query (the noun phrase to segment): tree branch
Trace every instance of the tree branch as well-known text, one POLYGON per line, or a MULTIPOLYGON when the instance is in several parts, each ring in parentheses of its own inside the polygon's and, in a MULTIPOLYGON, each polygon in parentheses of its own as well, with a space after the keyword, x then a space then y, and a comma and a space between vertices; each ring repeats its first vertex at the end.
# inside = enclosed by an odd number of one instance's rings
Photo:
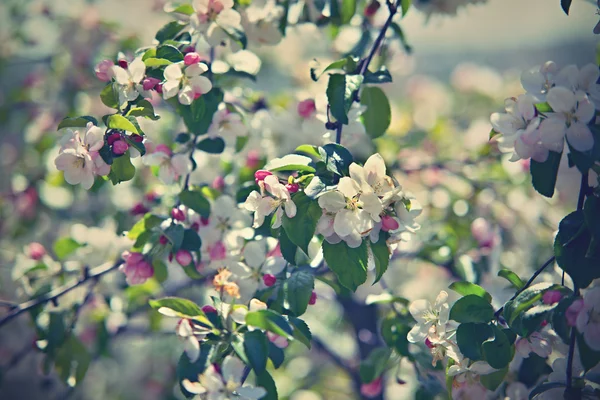
POLYGON ((26 302, 22 303, 15 307, 6 315, 0 320, 0 327, 22 314, 36 307, 49 302, 55 301, 62 296, 76 288, 85 284, 90 281, 99 279, 102 276, 117 269, 124 261, 120 259, 112 265, 107 267, 98 267, 88 273, 83 275, 78 281, 72 284, 61 287, 51 291, 39 297, 26 302))

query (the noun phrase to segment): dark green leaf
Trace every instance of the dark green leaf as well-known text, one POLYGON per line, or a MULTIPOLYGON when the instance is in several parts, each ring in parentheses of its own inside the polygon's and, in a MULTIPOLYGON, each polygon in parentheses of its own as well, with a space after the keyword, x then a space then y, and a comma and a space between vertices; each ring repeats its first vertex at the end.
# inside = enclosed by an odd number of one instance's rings
POLYGON ((167 40, 170 40, 176 37, 187 24, 183 24, 177 21, 172 21, 162 27, 156 34, 155 38, 158 42, 162 43, 167 40))
POLYGON ((246 316, 246 325, 252 326, 272 332, 289 340, 293 339, 292 334, 292 329, 287 321, 282 316, 271 310, 261 310, 259 311, 249 312, 246 316))
POLYGON ((476 295, 487 300, 490 304, 492 300, 492 296, 484 289, 480 286, 466 281, 460 281, 454 282, 448 288, 464 296, 469 295, 476 295))
POLYGON ((278 396, 276 384, 270 374, 266 370, 256 374, 256 386, 264 388, 268 393, 263 397, 261 397, 261 400, 278 400, 278 396))
POLYGON ((498 272, 498 276, 504 278, 510 282, 516 289, 521 289, 524 285, 524 283, 519 277, 516 273, 507 269, 503 269, 498 272))
POLYGON ((576 339, 579 351, 580 358, 581 364, 586 372, 596 366, 600 361, 600 351, 595 351, 589 347, 584 338, 583 334, 578 334, 576 339))
POLYGON ((279 240, 281 252, 285 260, 291 264, 296 265, 295 259, 297 250, 298 247, 290 240, 285 231, 285 229, 279 229, 279 240))
POLYGON ((322 245, 324 258, 328 266, 337 276, 340 284, 350 290, 355 291, 360 285, 366 281, 367 276, 368 252, 366 243, 363 241, 359 247, 355 248, 351 248, 343 241, 336 244, 331 244, 325 240, 322 245))
POLYGON ((141 156, 144 156, 146 154, 146 150, 145 146, 142 142, 138 142, 133 140, 126 136, 125 139, 129 146, 134 148, 139 152, 141 156))
POLYGON ((532 182, 534 189, 544 196, 549 197, 553 196, 559 166, 562 153, 557 153, 550 150, 547 161, 541 163, 532 159, 530 163, 530 170, 532 178, 532 182))
POLYGON ((185 190, 179 194, 179 198, 182 204, 200 214, 202 217, 207 218, 209 217, 211 211, 211 207, 210 203, 199 190, 185 190))
POLYGON ((328 170, 338 175, 346 176, 349 175, 349 167, 354 160, 352 154, 344 147, 338 144, 331 143, 317 149, 321 157, 326 164, 328 170))
POLYGON ((366 132, 372 138, 376 138, 382 136, 388 128, 391 122, 391 108, 386 95, 379 87, 365 87, 362 91, 360 98, 360 103, 368 108, 365 111, 361 116, 361 121, 365 127, 366 132))
POLYGON ((66 382, 71 386, 75 386, 80 384, 84 378, 92 358, 83 343, 73 335, 70 335, 64 343, 57 349, 55 360, 55 370, 64 382, 66 382))
POLYGON ((383 232, 380 232, 379 240, 375 243, 370 242, 370 246, 374 261, 375 265, 375 269, 376 275, 375 280, 373 284, 377 283, 381 278, 386 271, 388 267, 390 258, 390 251, 386 242, 388 235, 383 232))
POLYGON ((410 356, 409 347, 409 343, 407 339, 407 336, 411 329, 410 325, 403 324, 400 322, 395 314, 391 314, 382 321, 381 328, 381 334, 386 344, 403 356, 410 356))
POLYGON ((138 238, 142 233, 155 227, 159 225, 163 220, 162 218, 157 216, 150 213, 147 214, 135 224, 127 234, 127 237, 134 240, 138 238))
POLYGON ((566 14, 568 15, 572 0, 561 0, 561 7, 565 13, 566 14))
POLYGON ((286 298, 289 304, 289 309, 294 315, 299 316, 305 312, 313 290, 314 288, 314 278, 311 273, 303 271, 297 271, 292 273, 286 282, 285 287, 286 298))
POLYGON ((512 359, 514 354, 514 348, 510 343, 502 330, 493 324, 492 326, 494 338, 486 340, 481 347, 483 358, 490 366, 496 369, 502 369, 508 365, 512 359))
POLYGON ((391 27, 395 35, 400 41, 406 53, 410 54, 412 52, 412 48, 408 43, 403 31, 400 26, 396 23, 391 23, 391 27))
POLYGON ((96 126, 98 125, 98 121, 94 117, 88 116, 83 116, 79 117, 73 117, 75 118, 68 117, 63 119, 59 124, 57 129, 59 130, 64 128, 81 127, 86 127, 89 122, 92 122, 96 126))
POLYGON ((180 248, 191 252, 199 252, 202 244, 201 239, 197 232, 192 229, 185 229, 183 239, 180 248))
POLYGON ((64 237, 59 239, 54 243, 53 248, 55 254, 59 260, 62 260, 74 252, 74 251, 83 246, 83 245, 73 239, 69 237, 64 237))
POLYGON ((108 83, 100 93, 100 97, 103 104, 110 108, 119 109, 119 97, 117 92, 114 87, 113 83, 108 83))
POLYGON ((158 258, 157 258, 152 261, 152 264, 154 272, 153 278, 154 277, 159 283, 163 283, 168 277, 168 270, 166 265, 163 261, 158 258))
POLYGON ((165 235, 173 247, 173 253, 179 250, 183 242, 184 236, 184 227, 179 224, 172 224, 163 231, 165 235))
POLYGON ((283 363, 285 358, 284 351, 271 342, 269 340, 269 358, 272 362, 275 368, 276 369, 280 367, 283 363))
POLYGON ((381 376, 385 372, 387 363, 391 355, 391 349, 384 347, 380 347, 372 350, 368 357, 364 360, 361 363, 359 371, 362 383, 367 383, 371 382, 381 376))
POLYGON ((331 74, 329 78, 328 86, 326 91, 331 113, 339 122, 347 125, 349 121, 348 120, 347 114, 355 97, 355 92, 359 89, 363 79, 362 75, 353 75, 331 74))
POLYGON ((294 317, 290 317, 289 321, 293 329, 293 337, 297 340, 304 344, 309 350, 311 347, 312 334, 307 324, 302 320, 298 318, 294 317))
POLYGON ((316 200, 309 198, 304 192, 297 192, 292 197, 292 201, 296 204, 297 212, 293 218, 289 218, 285 213, 282 220, 282 226, 291 242, 302 249, 308 255, 308 247, 315 233, 317 224, 322 215, 322 211, 316 200))
POLYGON ((182 392, 186 397, 190 398, 194 396, 194 394, 187 392, 182 385, 182 381, 186 379, 194 382, 198 382, 198 376, 204 372, 208 364, 208 357, 211 350, 211 345, 206 344, 202 344, 200 348, 200 354, 197 360, 192 363, 186 353, 182 353, 177 364, 176 371, 177 378, 182 392))
POLYGON ((461 323, 473 322, 488 323, 493 317, 494 313, 494 309, 487 300, 477 295, 471 294, 459 299, 453 306, 450 311, 450 319, 454 320, 461 323))
POLYGON ((462 354, 473 361, 477 361, 483 359, 481 348, 482 344, 486 341, 494 338, 494 332, 488 324, 482 323, 464 323, 458 326, 456 333, 456 337, 457 343, 462 354))
POLYGON ((184 57, 182 53, 175 46, 171 45, 164 44, 157 47, 156 58, 169 60, 174 63, 182 61, 184 57))
POLYGON ((223 152, 225 148, 225 144, 224 140, 220 137, 216 137, 214 138, 206 138, 201 141, 197 143, 196 148, 205 152, 212 154, 219 154, 223 152))
POLYGON ((250 365, 255 372, 259 374, 265 371, 269 352, 267 336, 259 330, 255 330, 244 333, 244 351, 248 359, 250 365))
POLYGON ((388 69, 383 66, 379 71, 373 72, 367 71, 363 83, 368 84, 380 84, 392 82, 392 77, 388 69))
POLYGON ((544 292, 554 286, 547 283, 541 283, 539 284, 533 285, 524 290, 513 300, 506 303, 503 310, 503 314, 509 325, 524 311, 532 307, 536 303, 541 300, 544 292))
POLYGON ((551 324, 554 330, 561 338, 565 344, 570 343, 570 336, 571 328, 568 324, 565 314, 569 306, 575 301, 575 297, 569 296, 562 299, 554 309, 552 313, 551 324))

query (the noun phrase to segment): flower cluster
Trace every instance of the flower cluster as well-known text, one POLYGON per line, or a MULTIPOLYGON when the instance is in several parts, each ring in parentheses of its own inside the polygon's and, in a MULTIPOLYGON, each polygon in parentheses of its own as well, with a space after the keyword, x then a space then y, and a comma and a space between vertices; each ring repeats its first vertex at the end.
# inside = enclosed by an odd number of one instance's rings
POLYGON ((264 223, 265 217, 274 214, 272 227, 277 228, 281 226, 284 210, 289 219, 296 216, 297 209, 295 204, 291 198, 290 190, 293 192, 298 190, 297 186, 287 185, 282 184, 277 177, 268 171, 258 171, 255 175, 258 184, 260 188, 260 193, 256 191, 251 192, 247 198, 244 207, 249 211, 254 212, 254 222, 253 227, 258 228, 264 223))
POLYGON ((506 113, 495 113, 490 117, 494 130, 502 134, 499 143, 500 149, 513 153, 511 161, 530 158, 539 162, 545 162, 550 151, 561 153, 564 147, 565 139, 571 149, 584 153, 594 147, 594 138, 589 125, 595 123, 595 110, 600 107, 600 85, 596 83, 600 75, 598 67, 590 63, 581 69, 571 65, 559 70, 555 63, 549 61, 537 69, 524 72, 521 77, 521 83, 526 92, 516 98, 510 98, 505 101, 506 113))
POLYGON ((409 194, 402 192, 402 187, 396 185, 390 177, 386 175, 386 167, 382 157, 378 154, 373 154, 366 162, 363 167, 353 162, 349 168, 350 176, 341 178, 336 188, 322 194, 317 200, 324 213, 318 223, 317 230, 329 243, 337 243, 343 241, 353 248, 360 246, 364 237, 370 237, 372 242, 377 242, 381 231, 388 232, 393 238, 400 239, 403 232, 415 232, 420 226, 415 222, 415 218, 421 213, 421 205, 409 194))

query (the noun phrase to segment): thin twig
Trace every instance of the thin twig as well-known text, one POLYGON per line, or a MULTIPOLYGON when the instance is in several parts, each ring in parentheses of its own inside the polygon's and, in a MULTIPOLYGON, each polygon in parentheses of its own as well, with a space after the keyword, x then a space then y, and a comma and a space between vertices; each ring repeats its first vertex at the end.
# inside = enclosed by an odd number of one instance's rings
POLYGON ((53 302, 62 296, 76 288, 83 285, 92 280, 95 280, 108 273, 117 269, 124 261, 120 259, 112 265, 103 267, 98 267, 91 271, 76 282, 72 284, 61 287, 51 291, 39 297, 20 304, 12 310, 0 320, 0 327, 22 314, 36 307, 49 302, 53 302))

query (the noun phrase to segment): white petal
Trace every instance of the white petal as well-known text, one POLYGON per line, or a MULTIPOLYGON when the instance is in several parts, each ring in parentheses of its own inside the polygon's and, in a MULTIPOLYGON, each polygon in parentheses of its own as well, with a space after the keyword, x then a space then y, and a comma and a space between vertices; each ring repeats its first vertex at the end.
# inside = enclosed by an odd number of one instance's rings
POLYGON ((265 261, 267 252, 265 242, 254 241, 247 243, 242 253, 245 259, 246 264, 255 269, 260 268, 265 261))
POLYGON ((351 234, 355 229, 355 216, 353 212, 349 210, 344 209, 337 213, 334 219, 334 229, 337 234, 341 236, 347 236, 351 234))
POLYGON ((409 310, 414 319, 419 323, 426 322, 422 315, 428 310, 432 308, 430 304, 427 300, 421 299, 412 302, 409 306, 409 310))
POLYGON ((469 368, 470 371, 476 374, 481 375, 487 375, 497 370, 490 366, 487 362, 481 361, 477 361, 472 364, 469 368))
POLYGON ((202 63, 196 63, 198 64, 193 64, 188 66, 185 71, 185 75, 189 78, 198 76, 208 71, 208 68, 206 64, 202 63))
MULTIPOLYGON (((167 82, 174 81, 172 82, 177 82, 178 85, 180 83, 179 82, 183 76, 183 75, 180 64, 169 64, 165 69, 163 74, 167 82)), ((163 88, 164 90, 164 85, 163 88)))
POLYGON ((188 379, 184 379, 182 382, 182 386, 189 392, 195 394, 202 394, 206 393, 206 389, 198 382, 192 382, 188 379))
POLYGON ((242 361, 232 356, 227 356, 223 362, 222 367, 222 375, 226 382, 232 381, 238 383, 240 382, 243 375, 244 365, 242 361))
POLYGON ((342 177, 338 184, 338 190, 347 197, 351 198, 357 195, 360 189, 358 183, 349 177, 342 177))
POLYGON ((135 83, 140 83, 144 77, 145 73, 145 65, 141 58, 136 58, 133 62, 129 64, 128 69, 131 76, 132 81, 135 83))
POLYGON ((328 212, 334 213, 339 211, 346 206, 346 200, 344 196, 341 192, 337 191, 329 191, 320 196, 318 200, 319 206, 324 209, 328 212))
POLYGON ((552 108, 554 112, 560 113, 564 113, 571 112, 575 108, 576 102, 575 96, 572 90, 568 89, 564 87, 554 87, 549 90, 547 97, 547 101, 552 108))
POLYGON ((575 122, 577 123, 572 123, 570 127, 566 129, 566 134, 567 140, 572 147, 576 150, 581 151, 587 151, 592 149, 594 145, 594 138, 588 126, 580 122, 575 122))
POLYGON ((130 77, 127 71, 121 67, 119 66, 113 66, 111 68, 116 82, 122 85, 128 85, 130 77))

